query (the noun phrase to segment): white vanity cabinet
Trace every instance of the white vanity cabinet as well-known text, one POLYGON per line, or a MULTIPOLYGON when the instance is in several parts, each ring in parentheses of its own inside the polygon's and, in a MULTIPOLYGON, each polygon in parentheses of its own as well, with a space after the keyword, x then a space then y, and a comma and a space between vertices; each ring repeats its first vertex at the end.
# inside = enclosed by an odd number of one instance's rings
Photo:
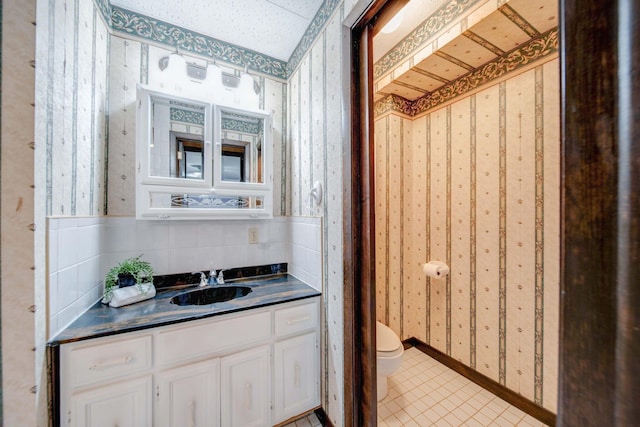
POLYGON ((151 376, 147 375, 139 378, 105 385, 73 394, 68 402, 69 406, 67 425, 75 427, 152 427, 151 404, 151 376))
POLYGON ((319 311, 317 305, 312 302, 279 309, 275 313, 275 334, 278 339, 274 345, 274 414, 276 422, 281 422, 320 404, 320 391, 319 335, 315 325, 319 325, 319 311))
POLYGON ((319 297, 306 299, 140 331, 64 344, 60 345, 60 425, 79 427, 111 426, 128 427, 270 426, 320 406, 319 297))
POLYGON ((163 371, 155 375, 156 413, 154 427, 186 427, 209 426, 217 425, 220 416, 219 359, 215 358, 163 371))
POLYGON ((269 425, 271 420, 270 383, 270 347, 265 345, 228 356, 222 359, 221 366, 222 414, 221 418, 223 426, 236 427, 257 427, 269 425))

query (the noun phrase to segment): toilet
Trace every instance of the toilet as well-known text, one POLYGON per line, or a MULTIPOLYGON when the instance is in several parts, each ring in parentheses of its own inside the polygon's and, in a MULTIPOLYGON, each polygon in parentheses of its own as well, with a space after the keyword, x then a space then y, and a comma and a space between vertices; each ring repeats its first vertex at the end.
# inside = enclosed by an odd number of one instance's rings
POLYGON ((400 367, 404 352, 404 348, 402 343, 396 334, 387 326, 377 321, 376 326, 377 358, 377 400, 380 401, 386 397, 388 391, 387 382, 387 377, 395 373, 400 367))

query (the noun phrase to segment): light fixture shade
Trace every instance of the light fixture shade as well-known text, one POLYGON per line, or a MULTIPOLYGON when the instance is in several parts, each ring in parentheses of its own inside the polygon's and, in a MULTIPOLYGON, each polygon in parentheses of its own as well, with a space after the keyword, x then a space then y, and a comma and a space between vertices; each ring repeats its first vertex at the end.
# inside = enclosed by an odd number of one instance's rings
POLYGON ((214 64, 208 64, 206 71, 206 77, 204 83, 205 89, 205 93, 208 99, 216 100, 220 100, 223 95, 224 87, 222 81, 222 71, 218 65, 214 64))
POLYGON ((394 32, 394 31, 398 29, 402 22, 403 18, 403 10, 400 10, 392 19, 388 21, 388 22, 380 31, 385 34, 389 34, 394 32))
POLYGON ((179 53, 172 53, 169 57, 167 67, 162 71, 161 86, 173 92, 181 92, 183 84, 186 79, 186 61, 179 53))
POLYGON ((236 103, 240 105, 257 108, 258 106, 258 94, 256 93, 254 85, 255 85, 254 79, 246 72, 242 74, 238 88, 236 90, 236 103))

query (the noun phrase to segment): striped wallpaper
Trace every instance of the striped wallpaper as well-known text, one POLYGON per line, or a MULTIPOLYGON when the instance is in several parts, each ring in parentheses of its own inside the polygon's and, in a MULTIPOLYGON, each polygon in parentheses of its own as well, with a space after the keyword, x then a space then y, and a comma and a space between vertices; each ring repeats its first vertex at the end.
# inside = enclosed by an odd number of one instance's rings
POLYGON ((322 356, 323 376, 322 405, 333 425, 339 427, 343 425, 343 382, 344 362, 343 339, 343 290, 342 169, 343 158, 342 121, 342 68, 350 66, 341 60, 341 27, 348 5, 341 4, 330 18, 326 26, 306 54, 300 58, 299 66, 293 70, 288 83, 288 101, 287 108, 289 125, 287 139, 290 145, 289 182, 291 189, 291 216, 319 216, 323 218, 322 240, 323 254, 323 352, 322 356), (324 190, 322 207, 311 206, 309 193, 315 181, 321 181, 324 190))
POLYGON ((559 85, 559 63, 555 58, 530 70, 410 120, 392 113, 377 117, 375 122, 376 278, 377 319, 388 324, 403 338, 415 337, 551 411, 556 412, 558 343, 560 182, 559 85), (442 260, 450 266, 451 274, 444 280, 427 279, 420 267, 428 260, 442 260))
POLYGON ((107 137, 108 106, 107 89, 109 85, 108 56, 109 32, 101 14, 93 2, 75 1, 69 4, 51 1, 47 24, 47 57, 40 59, 46 72, 46 87, 40 87, 36 98, 44 105, 43 117, 45 125, 43 146, 47 154, 38 162, 46 168, 46 193, 41 195, 46 198, 46 215, 97 216, 104 214, 105 196, 105 153, 107 137))

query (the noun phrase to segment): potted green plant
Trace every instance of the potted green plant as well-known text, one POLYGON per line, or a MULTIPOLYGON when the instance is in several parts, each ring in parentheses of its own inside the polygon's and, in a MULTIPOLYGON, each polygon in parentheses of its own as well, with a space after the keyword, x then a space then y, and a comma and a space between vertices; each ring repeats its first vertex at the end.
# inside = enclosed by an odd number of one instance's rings
POLYGON ((115 290, 135 285, 139 294, 144 295, 148 292, 149 285, 153 286, 153 269, 149 262, 140 259, 142 255, 126 259, 121 262, 109 270, 105 277, 104 291, 103 298, 103 303, 111 303, 115 290))

